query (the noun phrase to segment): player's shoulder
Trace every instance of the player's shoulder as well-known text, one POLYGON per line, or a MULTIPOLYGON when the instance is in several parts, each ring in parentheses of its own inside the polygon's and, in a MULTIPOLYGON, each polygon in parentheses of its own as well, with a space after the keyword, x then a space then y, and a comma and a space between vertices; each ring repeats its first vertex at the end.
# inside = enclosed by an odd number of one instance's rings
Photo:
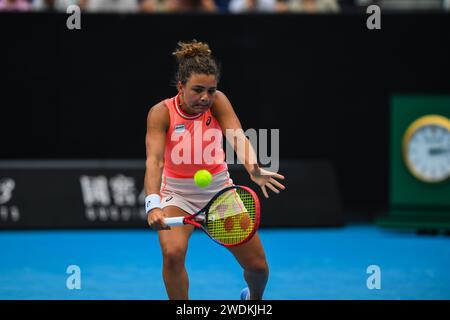
POLYGON ((161 101, 151 107, 148 112, 148 116, 147 117, 148 121, 162 122, 167 123, 169 122, 169 111, 164 101, 161 101))
POLYGON ((222 100, 224 99, 228 100, 227 96, 226 95, 223 91, 217 90, 216 91, 216 99, 222 100))
POLYGON ((231 104, 228 98, 224 92, 217 90, 216 93, 216 97, 213 108, 214 107, 216 108, 220 108, 220 109, 224 107, 231 106, 231 104))
POLYGON ((163 100, 152 106, 149 110, 149 114, 151 113, 160 115, 169 114, 169 111, 167 106, 164 100, 163 100))
POLYGON ((212 110, 211 110, 214 116, 218 116, 219 114, 223 114, 228 112, 233 109, 231 103, 228 98, 225 94, 224 92, 217 90, 216 93, 216 98, 213 105, 212 110))

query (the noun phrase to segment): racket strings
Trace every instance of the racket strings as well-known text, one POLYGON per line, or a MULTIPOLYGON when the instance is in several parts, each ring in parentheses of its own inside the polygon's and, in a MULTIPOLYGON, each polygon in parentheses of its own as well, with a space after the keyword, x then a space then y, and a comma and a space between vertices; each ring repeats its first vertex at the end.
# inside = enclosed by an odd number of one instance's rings
POLYGON ((206 225, 207 231, 210 235, 221 243, 230 245, 237 244, 245 240, 253 231, 255 227, 256 215, 256 206, 254 198, 247 190, 237 188, 239 189, 231 189, 223 193, 214 201, 209 210, 208 216, 208 220, 206 225))

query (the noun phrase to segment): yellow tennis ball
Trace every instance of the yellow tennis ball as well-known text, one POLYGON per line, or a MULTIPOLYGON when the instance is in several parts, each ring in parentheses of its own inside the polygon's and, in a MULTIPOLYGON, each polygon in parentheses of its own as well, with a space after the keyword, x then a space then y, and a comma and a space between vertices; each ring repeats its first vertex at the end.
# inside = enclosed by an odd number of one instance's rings
POLYGON ((206 187, 210 184, 212 180, 212 176, 210 172, 208 170, 202 169, 196 172, 194 176, 194 181, 196 185, 202 188, 206 187))

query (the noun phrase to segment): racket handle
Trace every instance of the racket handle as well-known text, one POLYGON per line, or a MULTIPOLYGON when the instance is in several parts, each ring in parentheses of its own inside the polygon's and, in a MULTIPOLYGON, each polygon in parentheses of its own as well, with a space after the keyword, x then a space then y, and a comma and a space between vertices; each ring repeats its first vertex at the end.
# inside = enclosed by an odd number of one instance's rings
POLYGON ((166 225, 171 226, 177 226, 184 225, 184 217, 172 217, 168 218, 165 218, 164 221, 166 225))

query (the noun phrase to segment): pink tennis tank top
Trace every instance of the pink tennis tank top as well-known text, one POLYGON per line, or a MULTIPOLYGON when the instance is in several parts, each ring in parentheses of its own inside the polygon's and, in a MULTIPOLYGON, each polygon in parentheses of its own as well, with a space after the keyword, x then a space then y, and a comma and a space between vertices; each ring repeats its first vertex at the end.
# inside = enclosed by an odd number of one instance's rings
POLYGON ((166 143, 164 169, 164 175, 168 177, 183 178, 193 178, 195 173, 201 169, 205 169, 214 174, 228 169, 225 160, 225 153, 222 146, 223 142, 223 138, 222 131, 219 124, 211 113, 210 109, 203 113, 197 114, 187 114, 179 107, 178 96, 163 101, 169 110, 170 122, 166 137, 166 143))

